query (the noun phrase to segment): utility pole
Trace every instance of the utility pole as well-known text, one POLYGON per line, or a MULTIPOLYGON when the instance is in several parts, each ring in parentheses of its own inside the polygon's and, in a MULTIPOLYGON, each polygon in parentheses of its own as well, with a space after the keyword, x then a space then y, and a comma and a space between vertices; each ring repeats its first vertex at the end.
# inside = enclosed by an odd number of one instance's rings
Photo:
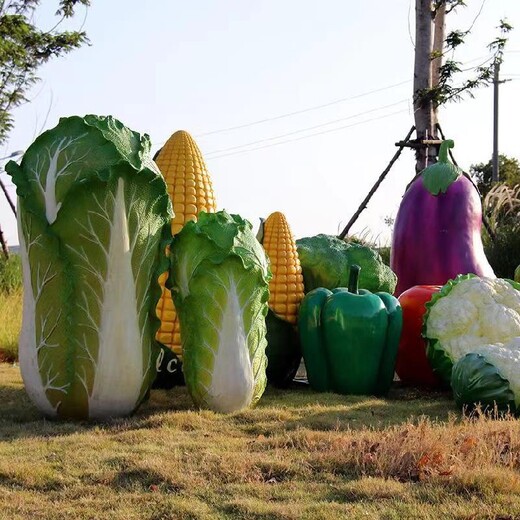
POLYGON ((495 59, 494 66, 494 71, 493 86, 494 90, 493 103, 493 145, 492 168, 492 181, 496 183, 499 179, 499 168, 498 145, 498 123, 499 115, 498 117, 499 95, 499 79, 500 61, 495 59))

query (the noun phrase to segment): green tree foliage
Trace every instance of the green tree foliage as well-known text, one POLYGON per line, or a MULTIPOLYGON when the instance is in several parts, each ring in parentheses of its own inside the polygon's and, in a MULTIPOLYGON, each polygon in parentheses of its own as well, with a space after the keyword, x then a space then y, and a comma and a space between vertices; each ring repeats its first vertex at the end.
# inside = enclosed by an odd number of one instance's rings
MULTIPOLYGON (((492 84, 495 64, 502 64, 504 51, 508 40, 506 36, 514 27, 506 20, 502 18, 497 27, 499 33, 487 46, 491 56, 482 63, 471 69, 462 69, 462 63, 453 59, 454 51, 465 42, 465 38, 471 33, 474 23, 480 14, 482 8, 469 28, 465 30, 456 29, 446 35, 442 52, 438 51, 432 52, 431 59, 433 60, 442 56, 445 62, 439 67, 439 83, 429 88, 417 91, 416 96, 424 103, 433 102, 434 106, 438 107, 450 101, 459 101, 466 95, 473 97, 475 89, 492 84), (472 69, 472 76, 459 82, 460 73, 466 72, 472 69)), ((466 0, 435 0, 432 4, 432 19, 436 14, 437 10, 444 6, 447 14, 459 7, 466 7, 466 0)))
POLYGON ((61 56, 89 42, 84 31, 59 31, 59 26, 65 19, 73 17, 74 11, 78 4, 86 6, 90 5, 90 0, 59 0, 58 8, 55 14, 58 18, 57 23, 51 29, 41 29, 32 24, 35 12, 40 4, 40 0, 0 0, 0 144, 6 141, 9 133, 13 126, 13 120, 12 111, 18 106, 28 101, 26 96, 30 89, 38 80, 37 71, 40 66, 52 58, 61 56))
MULTIPOLYGON (((512 188, 516 185, 520 185, 520 165, 519 160, 499 153, 499 174, 500 182, 512 188)), ((489 192, 492 187, 492 173, 493 169, 492 164, 492 159, 486 163, 475 164, 470 166, 470 174, 477 185, 482 196, 485 197, 489 192)))

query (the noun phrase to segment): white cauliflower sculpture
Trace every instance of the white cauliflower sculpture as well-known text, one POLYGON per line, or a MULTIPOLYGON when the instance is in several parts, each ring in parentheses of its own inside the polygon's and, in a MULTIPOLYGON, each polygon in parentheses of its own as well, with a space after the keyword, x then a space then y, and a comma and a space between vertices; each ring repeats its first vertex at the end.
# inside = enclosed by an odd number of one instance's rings
POLYGON ((428 341, 427 354, 432 367, 446 383, 450 383, 453 364, 468 353, 476 353, 480 347, 486 346, 487 350, 499 347, 508 350, 512 339, 520 336, 520 285, 512 281, 504 279, 479 278, 473 275, 462 275, 448 282, 432 299, 427 305, 427 311, 424 318, 423 334, 428 341))

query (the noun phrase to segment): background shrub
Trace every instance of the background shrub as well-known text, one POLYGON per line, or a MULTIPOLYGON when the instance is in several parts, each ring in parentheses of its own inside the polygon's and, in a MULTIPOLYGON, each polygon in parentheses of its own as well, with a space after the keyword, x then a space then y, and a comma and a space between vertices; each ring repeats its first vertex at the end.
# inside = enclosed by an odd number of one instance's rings
POLYGON ((0 292, 2 293, 9 294, 21 288, 22 286, 22 275, 21 258, 17 255, 10 255, 8 260, 4 256, 0 257, 0 292))
POLYGON ((484 249, 489 262, 493 269, 497 277, 513 279, 515 269, 520 263, 520 233, 514 226, 508 225, 498 227, 495 231, 496 235, 495 240, 492 240, 486 232, 483 232, 483 237, 484 249))

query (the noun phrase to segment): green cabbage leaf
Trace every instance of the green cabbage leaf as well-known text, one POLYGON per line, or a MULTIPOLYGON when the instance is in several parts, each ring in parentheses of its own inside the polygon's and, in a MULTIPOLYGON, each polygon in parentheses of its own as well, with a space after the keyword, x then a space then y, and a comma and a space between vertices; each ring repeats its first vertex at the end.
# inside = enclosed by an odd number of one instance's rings
POLYGON ((230 215, 223 211, 215 213, 200 212, 197 222, 189 221, 174 238, 171 247, 171 287, 175 305, 179 314, 183 355, 183 369, 187 387, 196 405, 225 413, 237 411, 255 404, 263 393, 266 383, 266 318, 268 307, 270 271, 269 262, 262 247, 253 234, 251 224, 237 215, 230 215))
POLYGON ((172 212, 164 180, 151 158, 149 138, 130 130, 113 117, 89 116, 62 118, 57 126, 39 136, 25 153, 20 165, 11 161, 6 168, 18 189, 18 223, 24 281, 23 318, 19 349, 20 366, 27 393, 45 415, 86 419, 126 415, 133 412, 146 395, 155 376, 155 365, 158 349, 154 339, 159 323, 155 315, 155 307, 160 295, 157 276, 167 269, 166 246, 171 238, 170 223, 172 212))

